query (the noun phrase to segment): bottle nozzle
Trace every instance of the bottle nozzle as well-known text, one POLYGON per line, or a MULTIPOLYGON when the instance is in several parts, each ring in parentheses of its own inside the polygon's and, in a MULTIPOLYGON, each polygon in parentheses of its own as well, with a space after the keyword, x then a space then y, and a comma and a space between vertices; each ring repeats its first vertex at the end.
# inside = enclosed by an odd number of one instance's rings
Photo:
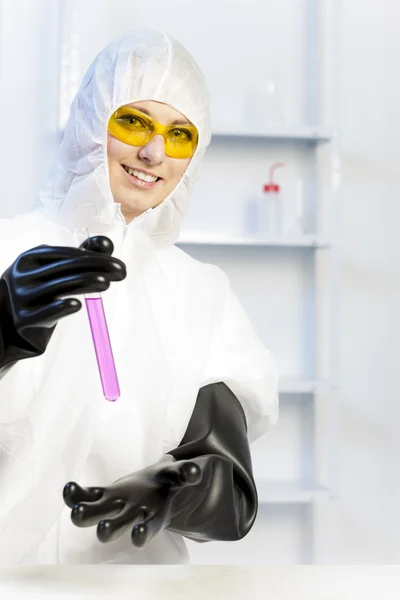
POLYGON ((271 165, 269 172, 269 182, 263 186, 263 191, 267 193, 271 192, 275 192, 276 193, 280 191, 280 187, 279 184, 274 183, 273 179, 274 175, 276 169, 282 167, 286 163, 282 162, 276 162, 271 165))

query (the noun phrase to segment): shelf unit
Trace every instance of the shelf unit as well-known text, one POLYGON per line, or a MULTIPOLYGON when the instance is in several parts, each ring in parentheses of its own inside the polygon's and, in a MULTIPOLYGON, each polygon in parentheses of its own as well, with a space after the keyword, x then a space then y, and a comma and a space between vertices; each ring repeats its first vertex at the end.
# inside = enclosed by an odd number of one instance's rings
POLYGON ((213 127, 212 135, 214 139, 221 138, 243 138, 270 141, 288 141, 313 144, 317 144, 329 142, 333 139, 334 134, 330 132, 317 129, 312 127, 294 128, 269 128, 266 130, 255 130, 245 127, 239 127, 235 125, 221 124, 216 123, 213 127))
POLYGON ((318 393, 322 391, 327 391, 335 389, 335 385, 329 381, 308 380, 281 378, 280 385, 280 394, 311 394, 318 393))
POLYGON ((197 233, 190 233, 182 235, 177 243, 178 246, 203 245, 216 246, 254 246, 269 247, 316 248, 327 248, 332 245, 328 238, 318 235, 304 235, 281 237, 260 237, 222 236, 218 232, 207 234, 203 232, 197 233))
MULTIPOLYGON (((336 228, 335 204, 340 178, 340 164, 336 147, 337 136, 334 131, 316 126, 279 127, 257 130, 233 123, 214 123, 212 140, 210 150, 225 151, 235 146, 247 153, 250 148, 263 149, 270 146, 275 149, 290 148, 313 157, 316 178, 320 176, 322 183, 313 200, 315 214, 324 203, 326 227, 322 227, 316 216, 314 232, 291 236, 252 236, 229 233, 222 234, 216 227, 214 231, 197 230, 183 231, 177 245, 198 257, 199 249, 204 248, 211 263, 214 258, 226 257, 233 250, 236 258, 241 251, 249 258, 255 255, 249 249, 257 249, 268 260, 271 251, 275 257, 291 250, 304 253, 314 277, 315 298, 311 303, 315 314, 328 296, 329 308, 325 313, 324 335, 328 336, 328 355, 325 360, 328 365, 328 375, 316 366, 315 378, 289 378, 282 376, 279 389, 281 405, 286 401, 304 406, 304 418, 310 420, 308 432, 316 438, 319 421, 328 418, 329 423, 324 433, 327 439, 326 444, 320 444, 313 439, 314 457, 304 459, 308 464, 302 473, 304 479, 273 479, 258 475, 256 479, 260 503, 267 505, 304 506, 306 511, 304 525, 307 531, 305 543, 309 543, 309 549, 304 551, 304 559, 310 562, 318 562, 318 551, 327 541, 331 546, 325 555, 335 556, 335 534, 332 530, 335 520, 335 499, 337 495, 338 407, 339 394, 337 313, 339 302, 338 275, 338 245, 335 238, 336 228), (326 450, 322 470, 316 467, 323 445, 326 450), (330 507, 321 520, 320 503, 330 507), (325 282, 321 283, 320 272, 324 272, 325 282), (220 254, 225 246, 227 251, 220 254)), ((311 0, 307 5, 308 17, 305 21, 315 26, 308 54, 313 71, 309 114, 318 121, 322 112, 324 122, 332 122, 330 108, 334 74, 328 70, 332 68, 331 56, 333 37, 330 23, 333 9, 329 0, 311 0)), ((316 325, 314 341, 317 355, 321 335, 316 325)))

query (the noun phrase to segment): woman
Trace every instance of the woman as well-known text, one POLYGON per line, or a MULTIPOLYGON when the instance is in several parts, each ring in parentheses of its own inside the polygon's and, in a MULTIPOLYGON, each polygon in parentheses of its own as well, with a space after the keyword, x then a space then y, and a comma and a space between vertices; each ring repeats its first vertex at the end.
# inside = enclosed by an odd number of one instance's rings
POLYGON ((180 44, 159 32, 125 35, 107 46, 92 63, 74 100, 61 147, 38 210, 0 224, 4 276, 1 280, 0 328, 3 342, 0 351, 0 444, 1 452, 0 563, 178 563, 188 560, 183 536, 200 541, 241 539, 250 529, 256 516, 257 502, 248 444, 277 420, 277 373, 270 353, 261 345, 221 270, 198 262, 173 245, 187 210, 189 192, 210 139, 209 100, 202 75, 192 58, 180 44), (104 301, 122 396, 113 404, 102 397, 87 317, 75 295, 106 290, 104 301))

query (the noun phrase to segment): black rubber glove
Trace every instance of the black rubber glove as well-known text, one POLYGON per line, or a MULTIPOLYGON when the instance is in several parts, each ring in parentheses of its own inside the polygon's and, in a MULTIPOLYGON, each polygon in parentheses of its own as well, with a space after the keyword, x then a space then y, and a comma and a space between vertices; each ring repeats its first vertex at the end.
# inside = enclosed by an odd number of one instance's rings
POLYGON ((110 256, 114 249, 111 240, 103 236, 96 236, 85 241, 80 248, 66 247, 39 246, 23 253, 16 260, 5 272, 0 280, 0 378, 18 361, 43 354, 59 320, 80 310, 82 302, 69 296, 88 293, 105 291, 112 281, 120 281, 126 277, 126 269, 123 262, 110 256))
POLYGON ((86 527, 97 525, 97 537, 102 542, 112 541, 130 529, 132 542, 136 547, 141 547, 170 523, 173 500, 183 488, 197 484, 201 477, 201 469, 195 462, 187 461, 175 462, 172 456, 164 456, 156 464, 122 478, 107 487, 93 488, 81 488, 78 484, 71 482, 65 486, 63 495, 65 503, 72 509, 71 516, 72 522, 79 527, 86 527))
POLYGON ((257 492, 253 474, 246 419, 242 405, 226 384, 216 382, 200 389, 194 411, 183 439, 179 447, 169 453, 177 460, 186 460, 202 455, 209 458, 203 469, 201 484, 190 490, 182 490, 174 502, 173 517, 168 528, 196 541, 236 541, 245 537, 252 527, 257 516, 258 504, 257 492))
POLYGON ((130 530, 133 545, 143 548, 161 529, 166 528, 198 541, 218 540, 231 541, 243 538, 252 527, 257 513, 257 495, 253 477, 244 412, 238 400, 224 383, 206 386, 200 390, 194 411, 185 435, 179 447, 162 458, 158 463, 127 476, 106 487, 98 488, 83 488, 73 482, 66 484, 63 494, 65 503, 72 509, 71 517, 74 524, 80 527, 97 525, 97 537, 102 543, 113 540, 130 530))

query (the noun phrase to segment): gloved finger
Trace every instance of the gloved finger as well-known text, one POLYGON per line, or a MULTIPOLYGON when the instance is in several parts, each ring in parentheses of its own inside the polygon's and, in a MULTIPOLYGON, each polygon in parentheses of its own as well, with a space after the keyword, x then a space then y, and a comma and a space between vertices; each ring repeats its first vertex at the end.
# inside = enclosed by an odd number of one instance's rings
POLYGON ((133 527, 131 534, 131 540, 133 545, 138 548, 142 548, 150 543, 150 542, 159 532, 163 526, 163 521, 158 518, 157 514, 153 513, 150 514, 144 519, 133 527))
POLYGON ((78 299, 72 298, 64 299, 57 300, 42 308, 34 310, 25 311, 23 317, 23 324, 22 329, 32 327, 54 327, 60 319, 75 313, 81 309, 82 305, 78 299))
POLYGON ((17 259, 18 270, 22 272, 37 267, 37 265, 43 265, 73 258, 82 258, 83 253, 81 248, 79 248, 72 246, 55 246, 41 245, 24 252, 17 259))
POLYGON ((23 285, 26 281, 31 283, 32 279, 36 279, 41 283, 52 280, 60 279, 68 276, 88 273, 95 274, 105 274, 109 280, 122 280, 126 275, 126 267, 124 263, 116 258, 98 254, 90 253, 83 254, 82 251, 80 256, 65 258, 62 260, 52 262, 48 264, 34 267, 25 273, 19 275, 19 282, 23 285))
POLYGON ((114 251, 114 246, 111 240, 107 237, 98 235, 99 236, 94 236, 89 238, 82 243, 80 247, 89 250, 97 252, 111 256, 114 251))
POLYGON ((98 524, 97 531, 97 537, 101 543, 111 542, 120 537, 137 522, 141 522, 144 516, 143 509, 127 504, 120 512, 117 516, 102 521, 98 524))
POLYGON ((78 484, 74 482, 69 482, 64 486, 63 493, 63 497, 64 501, 68 507, 73 508, 77 503, 85 501, 86 502, 93 502, 99 500, 102 496, 104 492, 104 489, 99 487, 91 487, 83 488, 78 484))
POLYGON ((115 497, 104 496, 95 502, 81 502, 74 505, 71 514, 71 519, 74 524, 79 527, 87 527, 95 525, 101 520, 114 516, 119 513, 125 504, 123 500, 115 497))
POLYGON ((195 463, 191 461, 180 461, 174 464, 179 466, 180 475, 182 480, 186 485, 191 486, 200 483, 202 476, 202 471, 200 467, 195 463))
POLYGON ((178 461, 162 468, 157 475, 156 479, 161 483, 167 484, 175 487, 189 486, 198 484, 201 480, 202 474, 200 467, 195 463, 191 461, 181 460, 183 461, 178 461))
POLYGON ((29 287, 27 292, 24 295, 24 299, 27 306, 41 304, 47 299, 50 300, 56 297, 63 297, 77 294, 81 294, 97 292, 103 292, 109 288, 110 283, 104 275, 87 273, 83 275, 75 275, 53 281, 46 282, 36 287, 29 287))

